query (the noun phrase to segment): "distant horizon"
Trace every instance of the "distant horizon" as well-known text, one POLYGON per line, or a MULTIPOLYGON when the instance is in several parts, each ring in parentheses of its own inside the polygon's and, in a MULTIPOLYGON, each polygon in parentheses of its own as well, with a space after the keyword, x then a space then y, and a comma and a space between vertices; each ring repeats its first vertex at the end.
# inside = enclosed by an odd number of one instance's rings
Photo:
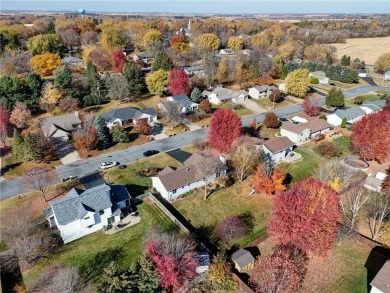
POLYGON ((126 1, 122 0, 110 1, 83 0, 79 1, 62 1, 52 0, 50 1, 20 0, 2 1, 1 8, 1 12, 5 11, 26 12, 50 12, 54 13, 67 12, 76 12, 80 8, 84 8, 87 12, 98 13, 142 13, 159 14, 163 13, 180 14, 219 14, 238 15, 247 14, 251 15, 278 14, 323 14, 327 15, 332 14, 390 14, 390 1, 384 0, 361 0, 357 1, 351 0, 324 0, 320 1, 316 0, 295 0, 291 1, 281 0, 255 0, 233 1, 218 0, 206 1, 207 0, 188 1, 184 0, 180 1, 174 0, 166 1, 162 0, 142 1, 138 0, 126 1))

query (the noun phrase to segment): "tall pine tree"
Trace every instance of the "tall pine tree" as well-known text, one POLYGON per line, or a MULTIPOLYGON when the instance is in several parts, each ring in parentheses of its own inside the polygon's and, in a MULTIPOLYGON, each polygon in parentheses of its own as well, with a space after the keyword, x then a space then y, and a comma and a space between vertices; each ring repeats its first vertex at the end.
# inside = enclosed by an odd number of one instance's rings
POLYGON ((97 146, 99 150, 106 149, 111 146, 111 137, 109 129, 106 124, 106 122, 101 116, 97 116, 99 117, 95 118, 94 123, 93 123, 96 129, 96 135, 98 142, 98 146, 97 146))
POLYGON ((29 161, 40 161, 43 157, 44 156, 42 147, 41 146, 37 140, 35 136, 34 136, 29 132, 28 131, 24 140, 24 148, 23 146, 24 154, 24 160, 29 161))
POLYGON ((12 150, 12 154, 15 159, 23 159, 24 157, 24 149, 23 151, 24 145, 24 140, 19 131, 17 130, 19 129, 14 128, 13 135, 13 141, 12 150))
POLYGON ((145 87, 145 81, 143 72, 137 67, 133 60, 127 62, 123 69, 122 74, 126 79, 127 81, 129 94, 133 97, 135 97, 139 95, 144 91, 145 87))
POLYGON ((161 51, 159 51, 156 55, 155 59, 153 62, 152 67, 152 71, 156 71, 160 69, 163 69, 164 71, 168 71, 172 69, 173 67, 173 63, 167 54, 161 51))

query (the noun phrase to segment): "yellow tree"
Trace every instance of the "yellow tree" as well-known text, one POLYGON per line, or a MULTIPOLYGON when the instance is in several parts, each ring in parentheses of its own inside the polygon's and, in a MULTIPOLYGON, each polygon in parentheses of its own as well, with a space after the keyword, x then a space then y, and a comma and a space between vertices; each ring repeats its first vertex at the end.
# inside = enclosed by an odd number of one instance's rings
POLYGON ((155 93, 162 94, 163 91, 168 82, 168 78, 169 74, 168 72, 162 69, 158 70, 148 74, 146 77, 146 82, 148 89, 151 93, 155 93))
POLYGON ((144 35, 143 40, 143 44, 145 47, 154 42, 161 42, 162 40, 162 36, 161 32, 155 29, 151 29, 144 35))
POLYGON ((244 42, 242 38, 234 36, 230 36, 232 37, 229 37, 227 47, 233 50, 239 50, 243 48, 244 46, 244 42))
POLYGON ((89 57, 91 52, 95 50, 97 48, 94 44, 93 46, 86 46, 83 48, 82 57, 83 61, 86 66, 90 60, 90 58, 89 57))
POLYGON ((289 94, 302 98, 305 97, 309 89, 310 82, 309 71, 306 69, 298 69, 294 71, 289 73, 285 79, 286 83, 286 87, 285 91, 289 94))
POLYGON ((253 35, 251 39, 251 43, 252 47, 263 47, 265 45, 265 41, 264 36, 259 33, 254 35, 253 35))
POLYGON ((286 63, 291 60, 296 52, 296 48, 293 42, 287 42, 279 47, 278 51, 284 62, 286 63))
POLYGON ((333 47, 327 45, 319 44, 313 44, 315 45, 308 46, 305 50, 304 52, 305 56, 305 60, 309 61, 326 63, 327 59, 328 56, 333 54, 334 51, 333 47))
POLYGON ((375 64, 380 72, 385 72, 389 70, 390 70, 390 53, 385 53, 378 57, 378 58, 375 63, 375 64))
POLYGON ((36 55, 31 58, 30 62, 32 69, 42 76, 48 76, 52 75, 53 71, 58 68, 62 64, 60 56, 58 54, 48 53, 44 53, 42 54, 36 55))
POLYGON ((108 27, 102 31, 101 40, 102 47, 103 47, 105 51, 110 52, 114 50, 115 49, 122 49, 125 43, 125 38, 123 29, 119 27, 108 27))
POLYGON ((45 110, 48 111, 52 110, 57 105, 59 101, 63 96, 63 92, 54 86, 51 82, 45 84, 45 86, 42 93, 42 97, 40 101, 40 107, 45 110))
POLYGON ((214 34, 210 33, 206 33, 201 35, 200 36, 198 39, 198 43, 201 48, 211 51, 213 50, 217 50, 220 46, 220 41, 218 37, 214 34))
POLYGON ((224 83, 228 81, 228 76, 229 74, 227 61, 224 57, 220 62, 219 64, 216 78, 219 83, 224 83))

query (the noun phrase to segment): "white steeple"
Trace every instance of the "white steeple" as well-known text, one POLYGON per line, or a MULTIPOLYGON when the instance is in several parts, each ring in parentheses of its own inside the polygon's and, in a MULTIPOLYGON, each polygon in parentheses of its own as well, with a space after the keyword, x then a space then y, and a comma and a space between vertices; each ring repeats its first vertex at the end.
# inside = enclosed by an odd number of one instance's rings
POLYGON ((192 31, 191 30, 191 19, 189 19, 188 24, 188 30, 192 31))

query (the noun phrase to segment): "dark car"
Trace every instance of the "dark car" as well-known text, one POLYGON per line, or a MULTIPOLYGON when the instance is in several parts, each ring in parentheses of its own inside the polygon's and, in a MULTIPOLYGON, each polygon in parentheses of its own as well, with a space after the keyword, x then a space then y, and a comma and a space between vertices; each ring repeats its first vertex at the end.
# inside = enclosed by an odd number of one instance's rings
POLYGON ((159 153, 159 151, 155 150, 149 150, 143 153, 144 157, 148 157, 159 153))
POLYGON ((279 118, 279 121, 283 123, 291 121, 289 119, 285 118, 281 117, 283 118, 279 118))

